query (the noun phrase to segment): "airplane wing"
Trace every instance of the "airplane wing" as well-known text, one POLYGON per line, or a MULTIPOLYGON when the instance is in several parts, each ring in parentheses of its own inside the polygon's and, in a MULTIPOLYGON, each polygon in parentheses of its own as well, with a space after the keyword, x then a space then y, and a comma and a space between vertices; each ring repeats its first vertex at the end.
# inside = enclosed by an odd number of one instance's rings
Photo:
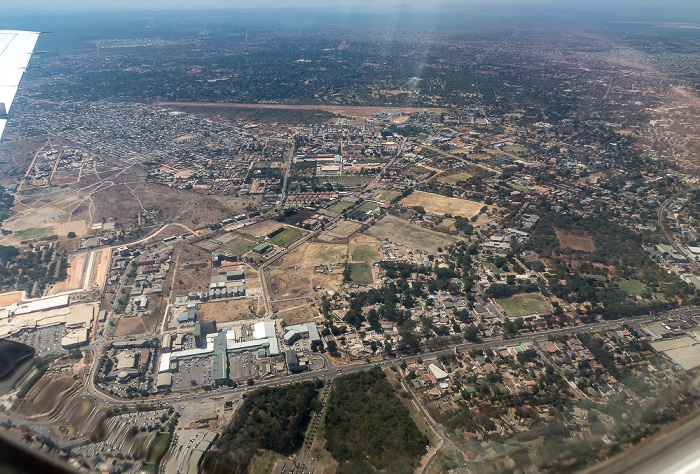
POLYGON ((39 35, 38 32, 19 31, 9 30, 0 30, 0 137, 1 137, 7 121, 7 115, 19 85, 22 76, 27 66, 39 35))

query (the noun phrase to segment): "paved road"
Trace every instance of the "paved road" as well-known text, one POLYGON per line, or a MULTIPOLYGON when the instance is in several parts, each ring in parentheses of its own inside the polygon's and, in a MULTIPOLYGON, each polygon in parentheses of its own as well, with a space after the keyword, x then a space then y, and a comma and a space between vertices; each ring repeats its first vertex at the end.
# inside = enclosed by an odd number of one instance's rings
MULTIPOLYGON (((172 405, 197 403, 214 396, 223 396, 223 401, 240 401, 242 395, 255 388, 267 386, 273 387, 318 378, 331 382, 336 376, 366 370, 372 366, 364 362, 340 367, 331 366, 329 358, 324 354, 320 354, 324 359, 324 369, 260 381, 253 386, 241 386, 234 388, 223 387, 212 391, 200 391, 178 395, 128 400, 118 399, 99 390, 94 386, 94 372, 103 341, 87 346, 96 352, 95 364, 91 367, 87 383, 77 391, 73 401, 87 395, 101 405, 100 412, 110 408, 119 407, 133 408, 137 405, 172 405)), ((501 346, 505 344, 514 345, 529 341, 540 341, 552 336, 609 329, 625 323, 637 325, 652 320, 660 316, 643 316, 617 321, 609 321, 552 330, 540 333, 520 336, 506 341, 500 339, 486 340, 474 343, 457 344, 458 350, 463 351, 501 346)), ((54 423, 22 418, 14 414, 0 413, 0 421, 11 421, 16 425, 23 425, 38 433, 53 439, 51 429, 54 423)), ((410 363, 423 358, 431 358, 452 352, 455 345, 448 348, 414 355, 386 359, 374 365, 385 367, 397 365, 404 361, 410 363)), ((60 438, 54 440, 59 446, 64 447, 77 444, 85 440, 85 436, 74 440, 68 440, 60 438)), ((424 416, 431 427, 435 426, 431 419, 424 414, 424 416)), ((436 426, 436 433, 445 439, 436 426)), ((684 309, 678 311, 692 311, 692 309, 684 309)), ((451 441, 442 446, 452 445, 451 441)))

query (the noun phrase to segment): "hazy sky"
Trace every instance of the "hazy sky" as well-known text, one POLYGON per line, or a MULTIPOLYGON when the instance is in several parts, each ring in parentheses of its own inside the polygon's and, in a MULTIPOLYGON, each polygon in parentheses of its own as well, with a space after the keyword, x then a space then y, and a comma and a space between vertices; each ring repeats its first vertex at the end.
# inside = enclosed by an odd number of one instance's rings
POLYGON ((320 7, 326 9, 346 10, 360 7, 364 9, 402 5, 420 8, 429 8, 437 3, 448 4, 479 4, 483 5, 496 4, 513 4, 523 6, 567 6, 596 8, 601 6, 618 7, 660 6, 665 5, 683 8, 697 6, 693 0, 519 0, 446 0, 442 1, 416 0, 348 0, 333 2, 317 0, 129 0, 9 0, 0 9, 49 9, 68 8, 111 9, 116 8, 161 9, 180 9, 220 7, 246 8, 267 7, 320 7))

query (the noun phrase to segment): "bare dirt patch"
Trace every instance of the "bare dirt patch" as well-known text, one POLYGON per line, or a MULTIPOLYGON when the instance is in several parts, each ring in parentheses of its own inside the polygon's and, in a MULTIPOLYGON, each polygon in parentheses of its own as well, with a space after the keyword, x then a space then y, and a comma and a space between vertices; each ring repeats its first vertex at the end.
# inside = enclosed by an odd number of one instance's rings
POLYGON ((211 278, 211 267, 210 265, 211 253, 196 246, 188 243, 181 243, 176 246, 173 255, 173 264, 170 271, 175 271, 175 276, 173 286, 173 293, 176 295, 185 295, 192 291, 207 291, 211 278))
POLYGON ((93 266, 92 274, 90 277, 90 284, 92 289, 102 289, 105 285, 110 266, 111 249, 104 249, 97 252, 95 256, 95 262, 93 266))
POLYGON ((309 304, 309 300, 297 300, 293 301, 279 302, 272 304, 272 310, 280 317, 284 320, 287 325, 301 323, 311 321, 318 314, 318 310, 313 306, 309 304))
POLYGON ((140 316, 135 316, 131 317, 121 317, 118 322, 116 328, 115 332, 115 336, 124 336, 142 334, 147 332, 146 326, 144 322, 140 316))
POLYGON ((431 212, 439 215, 450 214, 467 218, 477 215, 484 204, 479 202, 472 201, 456 198, 447 197, 421 191, 416 191, 399 202, 406 207, 418 206, 422 206, 427 212, 431 212))
POLYGON ((0 294, 0 306, 6 306, 15 303, 20 303, 22 300, 22 293, 18 291, 16 292, 12 292, 0 294))
POLYGON ((65 281, 57 283, 50 289, 49 294, 52 295, 66 291, 75 290, 82 288, 85 275, 86 266, 89 258, 90 252, 88 252, 81 254, 72 256, 68 261, 69 266, 67 270, 68 276, 65 281))
POLYGON ((577 233, 573 233, 558 229, 555 229, 555 231, 561 247, 565 247, 571 248, 574 250, 578 250, 588 252, 594 252, 596 248, 591 237, 584 234, 577 233))
POLYGON ((311 293, 311 279, 298 273, 294 274, 282 273, 270 275, 269 279, 270 285, 270 292, 273 297, 277 299, 294 298, 305 296, 309 296, 311 293))
POLYGON ((218 323, 243 320, 248 320, 254 317, 257 313, 257 309, 258 303, 257 298, 245 298, 232 300, 211 302, 200 304, 197 308, 197 316, 199 320, 206 321, 213 319, 218 323))
POLYGON ((30 391, 24 401, 22 407, 27 413, 36 414, 42 414, 47 413, 55 409, 65 400, 63 396, 75 383, 74 379, 68 377, 53 379, 49 376, 44 376, 30 391))

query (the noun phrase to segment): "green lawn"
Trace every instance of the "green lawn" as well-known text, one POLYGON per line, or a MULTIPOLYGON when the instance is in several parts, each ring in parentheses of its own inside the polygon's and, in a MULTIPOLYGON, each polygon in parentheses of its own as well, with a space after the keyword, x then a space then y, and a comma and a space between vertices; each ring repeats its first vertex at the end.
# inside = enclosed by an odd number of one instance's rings
POLYGON ((332 212, 341 213, 346 209, 352 207, 354 203, 349 201, 340 201, 328 207, 327 210, 332 212))
POLYGON ((352 260, 359 262, 370 262, 376 259, 380 258, 380 256, 376 250, 376 248, 370 245, 360 245, 353 250, 352 255, 352 260))
POLYGON ((304 235, 304 231, 293 227, 286 227, 285 230, 271 238, 269 240, 274 243, 281 246, 286 246, 294 242, 304 235))
POLYGON ((373 283, 372 273, 369 265, 365 263, 349 263, 348 265, 351 271, 350 277, 353 282, 359 284, 369 284, 373 283))
POLYGON ((367 202, 365 202, 359 206, 357 210, 366 212, 369 211, 376 209, 380 206, 377 203, 370 201, 367 202))
POLYGON ((235 255, 240 256, 244 255, 250 251, 256 245, 256 242, 245 239, 244 238, 236 237, 219 248, 218 250, 228 252, 235 255))
POLYGON ((33 228, 21 230, 14 233, 14 236, 22 240, 26 240, 44 237, 51 236, 54 232, 54 227, 43 227, 41 228, 33 228))
POLYGON ((646 292, 646 288, 643 282, 635 279, 628 280, 622 280, 617 282, 619 289, 626 292, 630 296, 635 296, 644 294, 646 292))
POLYGON ((501 299, 496 299, 496 301, 506 312, 507 316, 517 316, 535 313, 536 312, 541 309, 547 309, 548 305, 540 294, 527 294, 501 299))

